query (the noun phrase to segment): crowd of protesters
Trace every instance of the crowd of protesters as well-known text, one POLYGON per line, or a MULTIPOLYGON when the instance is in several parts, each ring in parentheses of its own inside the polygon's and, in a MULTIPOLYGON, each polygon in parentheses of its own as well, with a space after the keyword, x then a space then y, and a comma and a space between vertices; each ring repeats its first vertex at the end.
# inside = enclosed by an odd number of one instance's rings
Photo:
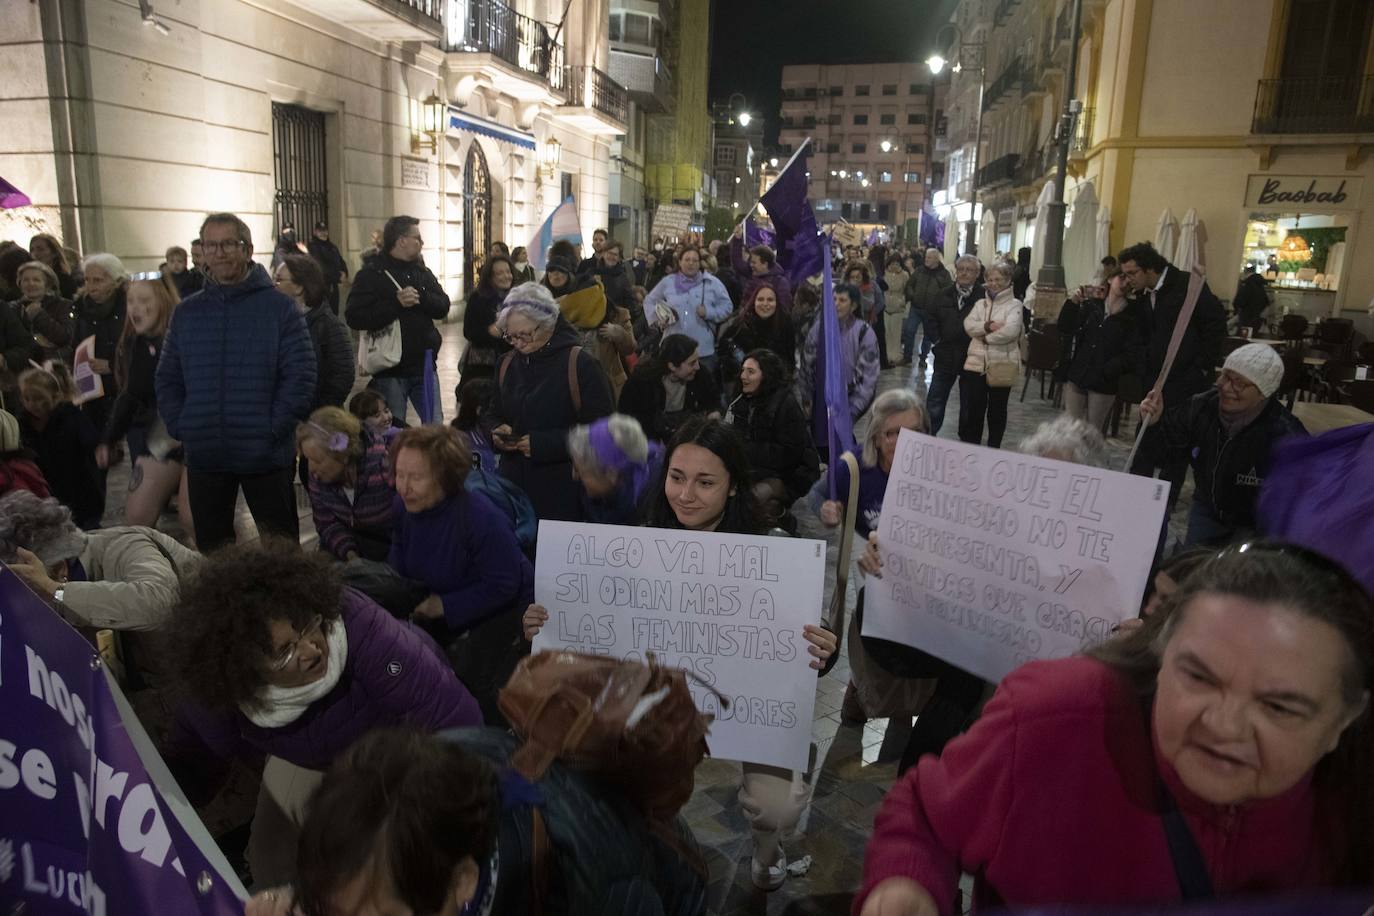
MULTIPOLYGON (((131 272, 111 253, 76 254, 47 233, 0 250, 0 558, 75 627, 120 632, 128 683, 177 697, 160 749, 193 804, 209 803, 238 759, 261 766, 261 784, 244 855, 254 913, 705 913, 706 893, 693 842, 560 761, 533 783, 511 768, 518 744, 498 696, 550 615, 535 599, 535 548, 540 519, 795 537, 801 513, 857 542, 864 575, 881 576, 880 511, 903 429, 1001 449, 1031 334, 1055 334, 1065 414, 1018 444, 1024 453, 1103 467, 1112 415, 1138 405, 1142 442, 1132 471, 1162 476, 1177 501, 1190 463, 1195 477, 1182 553, 1160 549, 1142 617, 1084 656, 1023 666, 996 688, 928 652, 861 634, 864 590, 852 619, 843 721, 915 716, 896 782, 875 823, 854 913, 865 916, 957 913, 960 873, 973 873, 979 904, 1164 904, 1186 897, 1369 885, 1374 878, 1374 796, 1366 789, 1374 745, 1366 720, 1374 668, 1374 604, 1346 568, 1310 550, 1265 540, 1257 496, 1277 443, 1306 433, 1280 399, 1286 368, 1273 347, 1255 343, 1224 351, 1226 309, 1204 284, 1178 336, 1190 279, 1144 242, 1104 262, 1048 322, 1033 312, 1019 261, 896 245, 832 246, 833 289, 789 274, 772 249, 733 239, 631 248, 598 229, 589 255, 560 240, 533 266, 527 250, 494 243, 465 302, 456 304, 424 261, 419 219, 390 218, 353 272, 322 222, 305 244, 283 225, 266 267, 240 217, 216 212, 155 271, 131 272), (848 505, 850 467, 832 455, 827 410, 844 410, 858 434, 856 505, 848 505), (439 365, 458 369, 457 416, 445 425, 434 380, 439 365), (128 460, 130 485, 108 527, 107 472, 128 460), (301 549, 297 488, 308 502, 318 549, 301 549), (438 322, 461 317, 462 355, 445 350, 438 322), (235 531, 241 494, 260 537, 235 531), (171 504, 181 516, 180 540, 158 529, 171 504), (842 405, 827 399, 827 378, 843 385, 842 405), (880 394, 885 368, 901 377, 880 394)), ((745 764, 738 801, 753 838, 750 877, 765 892, 789 877, 783 842, 803 817, 812 775, 745 764)), ((837 661, 840 636, 818 621, 804 629, 811 666, 823 677, 837 661)))

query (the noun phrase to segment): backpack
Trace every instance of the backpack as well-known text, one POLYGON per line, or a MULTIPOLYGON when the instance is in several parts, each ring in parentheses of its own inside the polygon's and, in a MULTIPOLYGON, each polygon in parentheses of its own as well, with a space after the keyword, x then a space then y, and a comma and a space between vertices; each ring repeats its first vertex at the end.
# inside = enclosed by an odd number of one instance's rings
POLYGON ((464 482, 465 491, 481 493, 509 518, 521 549, 528 554, 534 547, 538 526, 538 519, 531 502, 523 490, 494 471, 484 469, 481 465, 481 456, 473 452, 473 465, 464 482))

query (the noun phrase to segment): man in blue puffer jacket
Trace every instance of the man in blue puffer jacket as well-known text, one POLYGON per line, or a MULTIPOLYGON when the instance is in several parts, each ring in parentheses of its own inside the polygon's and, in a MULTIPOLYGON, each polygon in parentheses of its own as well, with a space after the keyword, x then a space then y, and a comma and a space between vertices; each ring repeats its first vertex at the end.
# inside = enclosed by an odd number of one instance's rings
POLYGON ((293 484, 295 426, 309 416, 318 369, 305 323, 291 298, 276 290, 264 267, 252 261, 251 230, 234 214, 218 213, 207 216, 200 230, 208 278, 202 291, 187 298, 176 310, 168 330, 156 376, 157 407, 170 435, 185 445, 189 497, 197 545, 203 553, 234 540, 234 512, 240 487, 259 530, 298 539, 299 527, 293 484))

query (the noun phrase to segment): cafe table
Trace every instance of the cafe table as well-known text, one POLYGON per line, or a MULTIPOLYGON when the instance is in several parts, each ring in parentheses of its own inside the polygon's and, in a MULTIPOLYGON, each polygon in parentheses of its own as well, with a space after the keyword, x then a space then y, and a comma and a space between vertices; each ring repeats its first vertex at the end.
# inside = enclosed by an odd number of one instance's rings
POLYGON ((1310 434, 1315 435, 1332 430, 1365 423, 1374 423, 1374 415, 1351 405, 1313 402, 1298 402, 1293 405, 1292 414, 1300 420, 1310 434))

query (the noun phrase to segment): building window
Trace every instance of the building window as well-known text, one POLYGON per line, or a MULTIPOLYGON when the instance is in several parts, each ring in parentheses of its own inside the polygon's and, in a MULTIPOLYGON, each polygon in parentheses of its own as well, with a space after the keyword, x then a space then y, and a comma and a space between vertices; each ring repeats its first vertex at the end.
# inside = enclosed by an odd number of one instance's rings
POLYGON ((778 146, 778 151, 781 155, 789 156, 793 153, 793 148, 791 144, 781 143, 778 146))
POLYGON ((715 151, 715 161, 717 165, 733 165, 736 161, 736 149, 732 146, 718 146, 715 151))
POLYGON ((861 203, 859 207, 859 220, 862 222, 869 222, 872 218, 873 206, 869 203, 861 203))
POLYGON ((633 13, 624 13, 623 41, 641 45, 650 45, 652 28, 650 17, 633 13))
POLYGON ((881 171, 878 178, 880 183, 891 183, 892 179, 892 173, 889 171, 881 171))
POLYGON ((856 85, 855 90, 855 95, 862 97, 870 95, 870 85, 856 85))
POLYGON ((852 144, 851 151, 855 154, 862 154, 866 153, 866 143, 858 142, 852 144))
POLYGON ((895 114, 880 114, 880 125, 888 126, 889 125, 895 125, 895 114))
POLYGON ((916 143, 910 143, 906 145, 906 154, 924 154, 924 144, 916 143))
POLYGON ((909 113, 907 117, 907 125, 923 125, 927 123, 927 117, 925 114, 909 113))
POLYGON ((833 113, 828 115, 827 120, 827 124, 837 126, 842 124, 842 116, 838 113, 833 113))
POLYGON ((325 114, 295 105, 273 102, 272 107, 276 226, 291 224, 298 227, 312 226, 318 221, 328 222, 328 200, 325 123, 325 114))
POLYGON ((914 95, 920 95, 928 93, 929 88, 926 84, 912 83, 909 87, 909 94, 914 95))
POLYGON ((891 222, 892 216, 892 204, 887 202, 879 202, 878 207, 878 222, 887 223, 891 222))
POLYGON ((868 114, 855 114, 853 117, 853 121, 854 125, 868 125, 868 114))
POLYGON ((737 179, 732 172, 719 170, 715 172, 715 179, 717 186, 717 193, 722 196, 726 194, 728 188, 734 184, 737 179))
POLYGON ((907 184, 919 184, 921 181, 921 176, 919 172, 906 172, 904 175, 904 182, 907 184))
POLYGON ((853 215, 853 205, 849 202, 844 202, 841 206, 841 217, 844 219, 851 219, 853 215))
POLYGON ((897 93, 897 86, 894 84, 886 84, 882 86, 881 93, 884 96, 895 96, 897 93))
POLYGON ((609 41, 620 41, 622 33, 622 21, 620 13, 611 13, 609 23, 609 41))
POLYGON ((843 86, 831 86, 829 90, 829 95, 833 97, 839 97, 843 95, 843 86))
POLYGON ((826 153, 831 154, 838 154, 841 150, 841 145, 837 142, 830 142, 826 144, 825 149, 826 153))

